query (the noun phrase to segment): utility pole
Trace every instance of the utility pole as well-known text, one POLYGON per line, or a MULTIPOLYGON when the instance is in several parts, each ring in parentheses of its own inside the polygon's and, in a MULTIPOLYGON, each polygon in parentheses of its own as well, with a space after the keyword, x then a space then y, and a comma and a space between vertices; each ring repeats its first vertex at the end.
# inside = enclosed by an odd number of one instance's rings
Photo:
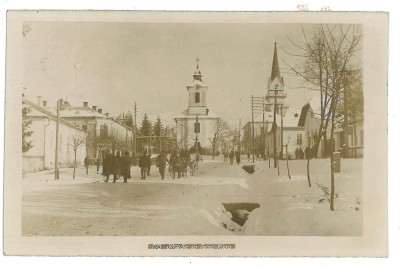
POLYGON ((277 128, 276 119, 276 101, 277 91, 275 91, 274 96, 274 106, 273 123, 273 145, 274 163, 274 168, 278 167, 277 166, 276 149, 276 132, 277 128))
POLYGON ((240 154, 241 152, 241 119, 239 119, 239 137, 238 142, 239 140, 238 145, 238 150, 240 154))
POLYGON ((135 101, 134 106, 134 124, 136 130, 137 127, 137 105, 135 101))
POLYGON ((58 180, 59 178, 59 164, 58 153, 59 147, 58 149, 59 143, 59 130, 60 116, 59 111, 60 113, 60 100, 58 100, 57 103, 57 108, 56 115, 57 113, 56 128, 56 137, 55 154, 55 180, 58 180))
POLYGON ((280 145, 281 149, 280 150, 280 154, 279 159, 283 159, 283 104, 280 104, 280 110, 281 108, 280 116, 281 120, 280 137, 280 145))
POLYGON ((251 98, 252 104, 252 161, 254 164, 254 158, 255 146, 254 129, 254 108, 253 104, 254 98, 252 94, 251 98))
POLYGON ((196 134, 195 145, 196 157, 198 153, 198 140, 199 126, 198 119, 198 115, 196 115, 195 132, 196 134))
POLYGON ((262 138, 262 150, 261 155, 262 153, 263 160, 265 160, 265 101, 263 97, 263 104, 262 113, 263 117, 262 132, 261 136, 262 138))
MULTIPOLYGON (((277 129, 276 116, 278 102, 277 104, 277 97, 281 98, 284 96, 278 96, 278 92, 284 90, 282 89, 278 89, 279 85, 277 83, 275 87, 276 88, 269 90, 269 91, 266 97, 267 102, 269 102, 271 98, 275 98, 273 103, 274 107, 273 116, 273 124, 272 128, 273 134, 273 144, 274 164, 274 168, 277 168, 277 156, 276 151, 277 153, 276 133, 277 129), (270 95, 271 90, 273 93, 273 95, 270 95)), ((282 111, 281 114, 281 142, 282 140, 283 133, 282 128, 283 122, 282 111)), ((281 149, 283 149, 283 145, 281 143, 281 149)))

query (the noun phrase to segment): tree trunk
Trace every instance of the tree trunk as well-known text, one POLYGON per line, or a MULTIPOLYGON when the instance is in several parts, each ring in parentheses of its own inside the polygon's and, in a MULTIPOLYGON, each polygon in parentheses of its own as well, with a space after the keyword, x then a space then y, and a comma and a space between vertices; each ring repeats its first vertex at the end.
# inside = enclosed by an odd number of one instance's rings
POLYGON ((336 103, 337 99, 334 100, 336 101, 331 103, 335 105, 332 112, 331 125, 331 139, 330 152, 331 172, 331 186, 330 205, 330 210, 333 211, 334 211, 334 207, 335 189, 335 183, 334 164, 333 158, 334 148, 334 144, 335 146, 334 139, 334 128, 335 124, 334 123, 335 119, 336 103))
POLYGON ((214 160, 215 144, 216 143, 213 143, 212 148, 212 159, 214 160))
POLYGON ((74 156, 73 171, 73 179, 75 179, 76 165, 76 154, 77 150, 78 149, 74 148, 74 156))
POLYGON ((278 177, 280 174, 280 169, 279 164, 280 160, 278 158, 277 163, 278 177))
POLYGON ((285 151, 286 149, 286 157, 287 167, 288 175, 289 179, 291 179, 289 167, 288 156, 288 147, 287 149, 288 145, 287 143, 286 147, 285 151))
POLYGON ((311 186, 310 176, 309 169, 310 157, 308 155, 307 162, 307 172, 308 184, 310 188, 311 186))

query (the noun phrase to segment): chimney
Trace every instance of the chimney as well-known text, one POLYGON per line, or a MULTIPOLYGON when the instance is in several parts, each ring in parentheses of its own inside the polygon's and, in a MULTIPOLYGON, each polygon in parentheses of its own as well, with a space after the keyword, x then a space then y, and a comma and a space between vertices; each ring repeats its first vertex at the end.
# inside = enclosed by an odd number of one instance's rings
POLYGON ((47 106, 47 101, 45 100, 44 99, 42 103, 44 108, 45 107, 47 106))
POLYGON ((105 113, 105 116, 108 117, 109 115, 109 113, 105 113))
POLYGON ((99 108, 98 111, 98 113, 102 114, 102 109, 99 108))
POLYGON ((83 106, 86 107, 88 107, 88 102, 83 102, 83 106))
POLYGON ((37 96, 37 105, 39 105, 39 106, 43 103, 41 101, 42 97, 41 96, 37 96))
POLYGON ((92 108, 95 112, 97 108, 97 106, 92 106, 92 108))
POLYGON ((59 99, 60 105, 61 107, 63 104, 63 99, 59 99))

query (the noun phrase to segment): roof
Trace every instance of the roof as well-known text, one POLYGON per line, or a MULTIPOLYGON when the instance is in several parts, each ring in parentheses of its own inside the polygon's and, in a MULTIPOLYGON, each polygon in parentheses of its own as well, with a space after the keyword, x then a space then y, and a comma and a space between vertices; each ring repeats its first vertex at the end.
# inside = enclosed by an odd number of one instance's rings
MULTIPOLYGON (((23 99, 23 103, 31 107, 29 108, 33 108, 33 110, 27 115, 30 117, 46 117, 50 118, 54 120, 57 120, 57 115, 46 109, 26 99, 23 99)), ((86 131, 81 129, 77 127, 73 124, 61 118, 59 120, 61 124, 63 124, 67 126, 86 133, 86 131)))
MULTIPOLYGON (((284 128, 288 127, 292 128, 295 127, 299 127, 298 122, 299 124, 299 116, 300 108, 290 107, 286 110, 286 114, 283 118, 283 126, 284 128), (297 114, 297 117, 295 117, 295 114, 297 114)), ((264 114, 264 123, 273 123, 273 112, 265 112, 264 114)), ((254 117, 254 122, 257 123, 262 123, 263 121, 263 114, 258 115, 254 117)), ((281 116, 278 114, 276 114, 276 122, 278 127, 280 127, 281 123, 281 116)), ((243 128, 248 124, 252 122, 251 121, 248 121, 243 128)))
MULTIPOLYGON (((94 111, 93 109, 89 107, 82 106, 80 107, 69 107, 60 110, 60 116, 65 118, 80 117, 85 117, 85 118, 89 117, 104 118, 108 118, 104 114, 100 114, 98 111, 94 111)), ((56 107, 47 107, 47 110, 52 111, 50 112, 56 113, 56 107)))
POLYGON ((272 66, 271 75, 271 81, 273 81, 276 77, 281 78, 280 73, 278 57, 276 43, 275 41, 274 53, 272 66))
MULTIPOLYGON (((189 115, 189 111, 187 107, 182 113, 175 116, 174 118, 177 119, 192 118, 196 118, 196 115, 189 115)), ((211 118, 216 119, 220 117, 215 114, 215 113, 209 111, 207 115, 198 115, 199 120, 200 119, 205 118, 211 118)))

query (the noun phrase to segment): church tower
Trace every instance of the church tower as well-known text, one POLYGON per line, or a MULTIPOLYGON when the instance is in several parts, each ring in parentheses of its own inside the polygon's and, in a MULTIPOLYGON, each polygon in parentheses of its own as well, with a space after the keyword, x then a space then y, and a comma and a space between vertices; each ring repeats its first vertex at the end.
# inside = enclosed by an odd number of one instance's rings
MULTIPOLYGON (((275 41, 274 53, 272 67, 271 74, 268 80, 268 84, 266 98, 269 99, 272 105, 275 101, 276 98, 276 103, 278 104, 279 108, 277 108, 277 113, 281 115, 281 110, 280 106, 283 106, 283 110, 284 114, 282 115, 285 115, 285 111, 284 100, 286 98, 286 94, 284 88, 284 82, 283 78, 280 73, 280 71, 276 43, 275 41)), ((271 110, 268 111, 272 111, 272 108, 271 110)))
POLYGON ((218 121, 221 119, 216 115, 208 110, 206 100, 208 87, 203 83, 202 74, 199 68, 199 59, 197 58, 196 70, 193 75, 193 81, 186 87, 188 95, 188 106, 180 115, 175 118, 177 129, 177 144, 179 148, 189 149, 195 147, 196 141, 203 152, 208 153, 213 150, 210 141, 213 137, 217 129, 218 121))
POLYGON ((201 71, 199 70, 199 66, 198 62, 200 61, 197 57, 196 62, 197 60, 196 69, 193 76, 193 81, 190 86, 186 86, 188 93, 188 114, 191 115, 208 115, 208 111, 206 103, 206 92, 207 94, 208 87, 203 84, 201 71))

